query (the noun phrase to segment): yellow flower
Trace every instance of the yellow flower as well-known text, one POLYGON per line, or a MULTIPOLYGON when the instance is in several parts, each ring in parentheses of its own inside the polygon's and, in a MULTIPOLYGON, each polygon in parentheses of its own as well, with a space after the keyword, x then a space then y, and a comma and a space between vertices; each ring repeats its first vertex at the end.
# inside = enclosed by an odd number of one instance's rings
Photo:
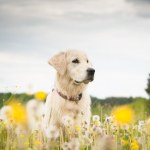
POLYGON ((126 140, 122 140, 121 142, 123 146, 124 144, 124 146, 129 144, 130 143, 126 140))
POLYGON ((137 141, 135 140, 133 140, 131 144, 131 150, 139 150, 139 146, 137 141))
POLYGON ((35 146, 36 145, 40 145, 42 143, 39 141, 34 141, 35 146))
POLYGON ((119 124, 128 124, 133 122, 134 120, 134 111, 128 106, 121 106, 116 108, 112 111, 112 115, 114 116, 115 121, 119 124))
POLYGON ((34 96, 35 98, 36 99, 42 101, 44 101, 46 98, 47 94, 45 92, 39 91, 40 92, 36 92, 34 96))
POLYGON ((100 121, 94 121, 95 126, 96 125, 100 125, 100 121))
POLYGON ((11 101, 8 105, 12 108, 11 112, 12 120, 14 120, 15 123, 20 124, 25 124, 27 121, 27 117, 26 113, 25 108, 22 104, 16 101, 11 101))
POLYGON ((81 129, 78 124, 77 126, 76 124, 75 128, 77 132, 78 130, 78 133, 81 129))

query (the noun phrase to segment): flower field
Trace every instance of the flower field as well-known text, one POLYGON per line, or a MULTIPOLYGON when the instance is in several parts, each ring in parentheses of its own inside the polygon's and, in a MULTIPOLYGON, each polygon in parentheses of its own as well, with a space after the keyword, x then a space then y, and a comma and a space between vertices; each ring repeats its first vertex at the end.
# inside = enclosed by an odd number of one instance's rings
MULTIPOLYGON (((107 115, 101 110, 95 114, 91 115, 91 120, 90 127, 88 127, 86 122, 83 122, 81 126, 77 125, 73 128, 72 118, 66 115, 63 119, 64 123, 64 130, 59 129, 55 126, 51 126, 44 131, 42 127, 43 112, 42 108, 46 94, 42 93, 36 93, 33 100, 29 101, 27 105, 20 103, 19 99, 12 99, 6 104, 1 108, 0 115, 0 150, 56 150, 106 150, 150 150, 150 121, 149 117, 143 117, 141 120, 135 110, 129 105, 122 105, 113 107, 107 115), (26 108, 29 106, 34 106, 31 112, 26 108), (30 129, 29 126, 29 118, 33 121, 30 129), (34 116, 34 118, 30 118, 29 114, 34 116)), ((78 114, 77 113, 78 117, 82 117, 82 114, 78 114)))

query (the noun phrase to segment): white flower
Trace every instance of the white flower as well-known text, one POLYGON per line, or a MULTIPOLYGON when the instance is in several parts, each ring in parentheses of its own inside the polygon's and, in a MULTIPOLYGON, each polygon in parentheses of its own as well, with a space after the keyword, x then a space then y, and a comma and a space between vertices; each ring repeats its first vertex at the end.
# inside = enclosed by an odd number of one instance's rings
POLYGON ((11 106, 3 106, 0 112, 0 119, 5 121, 8 122, 10 121, 12 117, 11 114, 12 109, 11 106))
POLYGON ((111 130, 115 131, 116 129, 117 131, 118 127, 116 123, 114 123, 110 125, 111 130))
POLYGON ((139 125, 144 126, 145 125, 145 121, 141 120, 140 122, 139 120, 139 125))
POLYGON ((128 130, 129 129, 129 125, 128 124, 124 124, 119 127, 123 130, 128 130))
POLYGON ((97 126, 94 125, 92 128, 92 130, 98 134, 102 134, 103 130, 101 127, 97 126))
POLYGON ((62 149, 65 150, 71 150, 71 144, 69 142, 65 142, 64 144, 63 142, 62 149))
POLYGON ((66 115, 62 117, 62 122, 64 126, 68 127, 72 125, 73 125, 74 122, 73 119, 69 116, 66 115))
POLYGON ((139 121, 138 127, 138 131, 141 132, 145 125, 145 122, 142 120, 143 121, 139 121))
POLYGON ((27 133, 24 127, 22 126, 17 126, 15 130, 15 132, 17 135, 17 136, 21 135, 25 135, 27 133))
POLYGON ((34 127, 33 125, 34 129, 33 127, 31 131, 33 134, 34 131, 39 130, 43 127, 42 126, 41 122, 35 122, 34 127))
POLYGON ((56 126, 52 125, 50 125, 45 131, 45 133, 46 137, 50 139, 51 140, 56 140, 59 136, 59 130, 56 126))
POLYGON ((64 150, 80 150, 80 143, 78 138, 72 138, 71 141, 63 143, 62 148, 64 150))
POLYGON ((33 99, 29 101, 28 102, 26 106, 26 109, 29 116, 30 118, 31 115, 36 118, 39 119, 41 116, 42 118, 42 116, 44 113, 44 103, 40 101, 38 101, 34 99, 33 99))
POLYGON ((106 116, 105 118, 105 122, 109 124, 110 123, 112 123, 113 119, 113 117, 111 116, 106 116))
POLYGON ((94 125, 96 126, 100 126, 101 124, 101 122, 99 121, 94 121, 94 125))
POLYGON ((78 138, 75 138, 71 139, 70 143, 71 145, 71 150, 80 150, 80 143, 78 138))
POLYGON ((90 145, 92 142, 91 138, 90 140, 90 135, 87 131, 84 136, 83 134, 81 141, 83 146, 84 145, 90 145))
POLYGON ((101 118, 97 115, 93 115, 92 118, 93 122, 101 120, 99 119, 101 118))

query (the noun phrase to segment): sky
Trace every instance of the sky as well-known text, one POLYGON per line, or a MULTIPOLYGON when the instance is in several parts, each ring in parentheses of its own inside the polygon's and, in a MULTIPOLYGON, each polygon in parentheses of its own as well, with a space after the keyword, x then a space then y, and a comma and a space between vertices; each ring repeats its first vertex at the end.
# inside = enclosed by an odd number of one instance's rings
POLYGON ((33 92, 41 90, 48 92, 53 88, 55 75, 55 71, 47 62, 54 54, 67 49, 77 49, 85 51, 91 60, 96 71, 95 75, 95 79, 88 87, 88 92, 92 95, 101 98, 113 96, 139 96, 148 97, 144 90, 146 87, 148 75, 150 71, 150 0, 68 0, 0 0, 0 92, 33 92))

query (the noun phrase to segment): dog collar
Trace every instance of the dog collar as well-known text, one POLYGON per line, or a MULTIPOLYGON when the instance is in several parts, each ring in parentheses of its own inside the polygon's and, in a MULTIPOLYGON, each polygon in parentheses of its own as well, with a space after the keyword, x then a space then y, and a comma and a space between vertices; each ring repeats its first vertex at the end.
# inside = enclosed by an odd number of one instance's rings
POLYGON ((77 103, 81 100, 82 96, 82 93, 78 94, 80 95, 68 97, 59 91, 57 90, 59 89, 52 89, 52 93, 54 90, 58 93, 58 95, 64 99, 69 101, 73 101, 77 103))

